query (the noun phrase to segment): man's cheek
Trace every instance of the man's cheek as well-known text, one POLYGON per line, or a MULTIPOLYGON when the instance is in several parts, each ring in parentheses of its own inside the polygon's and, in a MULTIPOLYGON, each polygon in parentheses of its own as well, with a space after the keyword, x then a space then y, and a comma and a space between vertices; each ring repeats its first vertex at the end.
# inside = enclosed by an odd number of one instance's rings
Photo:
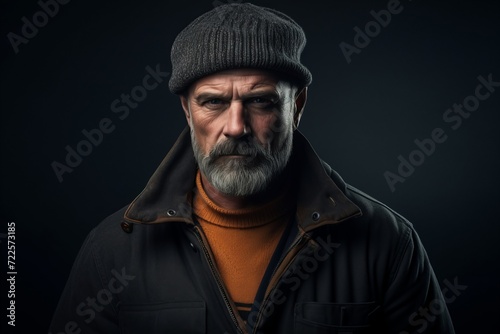
POLYGON ((209 140, 207 140, 207 133, 203 129, 198 126, 194 128, 194 136, 198 146, 201 152, 204 157, 208 156, 213 146, 209 144, 209 140))

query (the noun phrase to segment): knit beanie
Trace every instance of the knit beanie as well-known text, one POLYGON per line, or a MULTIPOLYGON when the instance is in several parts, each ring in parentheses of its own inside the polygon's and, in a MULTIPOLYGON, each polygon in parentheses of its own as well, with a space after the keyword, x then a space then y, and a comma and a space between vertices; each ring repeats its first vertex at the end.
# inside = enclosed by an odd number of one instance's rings
POLYGON ((246 3, 232 3, 219 6, 200 16, 179 33, 174 42, 171 51, 172 73, 169 82, 169 88, 172 93, 177 94, 181 93, 195 81, 210 74, 228 69, 249 68, 270 70, 281 74, 285 78, 296 83, 301 88, 309 85, 312 80, 312 76, 308 69, 300 63, 300 57, 306 43, 306 37, 301 27, 287 15, 275 10, 246 3))

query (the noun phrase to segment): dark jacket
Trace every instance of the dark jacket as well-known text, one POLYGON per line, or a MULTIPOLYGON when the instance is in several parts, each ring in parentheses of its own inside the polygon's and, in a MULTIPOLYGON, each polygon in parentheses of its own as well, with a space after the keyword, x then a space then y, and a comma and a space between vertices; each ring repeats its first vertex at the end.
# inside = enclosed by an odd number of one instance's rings
POLYGON ((412 225, 404 218, 383 204, 347 184, 327 165, 319 159, 305 138, 297 130, 294 135, 294 146, 291 162, 295 168, 296 210, 296 218, 289 225, 267 270, 246 324, 239 318, 221 280, 199 224, 192 218, 191 199, 196 170, 189 133, 186 128, 139 196, 128 206, 110 216, 90 232, 75 262, 51 324, 51 333, 206 333, 229 334, 245 332, 278 334, 303 333, 454 333, 443 296, 424 249, 412 225))

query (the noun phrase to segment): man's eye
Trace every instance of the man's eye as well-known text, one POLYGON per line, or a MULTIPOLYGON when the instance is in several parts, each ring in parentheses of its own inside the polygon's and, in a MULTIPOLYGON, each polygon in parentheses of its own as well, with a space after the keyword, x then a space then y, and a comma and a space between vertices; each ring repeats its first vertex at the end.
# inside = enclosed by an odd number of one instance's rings
POLYGON ((249 103, 256 106, 263 108, 268 108, 273 107, 275 103, 268 98, 256 97, 251 99, 247 102, 249 103))
POLYGON ((220 109, 225 103, 225 101, 221 99, 215 98, 214 99, 210 99, 203 102, 203 104, 206 108, 213 109, 220 109))
POLYGON ((251 102, 256 103, 267 103, 271 101, 268 100, 263 98, 257 97, 252 99, 251 98, 251 102))
POLYGON ((218 104, 222 104, 222 100, 218 99, 210 99, 212 100, 208 100, 207 103, 210 104, 216 105, 218 104))

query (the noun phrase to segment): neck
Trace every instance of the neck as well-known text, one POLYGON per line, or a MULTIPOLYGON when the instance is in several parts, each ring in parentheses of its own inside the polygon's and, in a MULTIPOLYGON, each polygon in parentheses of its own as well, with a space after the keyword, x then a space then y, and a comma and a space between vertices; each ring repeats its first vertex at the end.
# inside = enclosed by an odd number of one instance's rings
POLYGON ((276 177, 264 191, 248 196, 232 196, 221 192, 212 185, 200 170, 202 185, 207 195, 214 203, 223 208, 231 210, 236 210, 243 209, 254 206, 258 206, 268 202, 283 192, 285 187, 290 183, 290 173, 286 167, 285 169, 280 175, 276 177))

